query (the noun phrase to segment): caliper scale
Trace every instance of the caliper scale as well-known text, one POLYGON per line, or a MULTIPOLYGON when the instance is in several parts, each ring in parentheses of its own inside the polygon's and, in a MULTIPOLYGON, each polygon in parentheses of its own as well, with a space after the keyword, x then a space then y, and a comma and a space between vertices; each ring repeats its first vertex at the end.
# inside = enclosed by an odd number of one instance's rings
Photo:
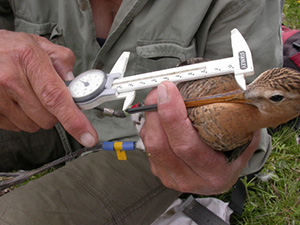
POLYGON ((181 82, 200 79, 233 73, 238 84, 244 91, 246 88, 245 76, 253 75, 254 70, 251 53, 246 41, 237 29, 233 29, 231 32, 231 40, 233 55, 232 57, 194 64, 162 70, 142 74, 123 77, 126 69, 130 53, 128 52, 124 52, 117 61, 109 74, 105 74, 102 70, 90 70, 78 75, 75 79, 71 81, 68 87, 74 100, 79 107, 84 110, 95 108, 105 102, 120 99, 125 99, 123 106, 123 111, 131 105, 135 98, 135 91, 158 86, 162 81, 181 82))

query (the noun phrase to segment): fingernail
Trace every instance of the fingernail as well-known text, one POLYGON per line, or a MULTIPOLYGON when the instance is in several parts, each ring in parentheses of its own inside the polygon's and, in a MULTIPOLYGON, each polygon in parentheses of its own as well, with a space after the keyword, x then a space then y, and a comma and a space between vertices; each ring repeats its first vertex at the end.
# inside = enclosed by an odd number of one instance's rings
POLYGON ((163 104, 169 101, 169 94, 167 88, 164 84, 160 84, 160 86, 159 84, 157 89, 158 97, 158 104, 163 104))
POLYGON ((95 144, 95 140, 93 136, 89 133, 84 133, 80 138, 81 143, 86 147, 91 147, 95 144))
POLYGON ((74 79, 74 75, 72 71, 69 71, 65 76, 66 81, 69 81, 74 79))

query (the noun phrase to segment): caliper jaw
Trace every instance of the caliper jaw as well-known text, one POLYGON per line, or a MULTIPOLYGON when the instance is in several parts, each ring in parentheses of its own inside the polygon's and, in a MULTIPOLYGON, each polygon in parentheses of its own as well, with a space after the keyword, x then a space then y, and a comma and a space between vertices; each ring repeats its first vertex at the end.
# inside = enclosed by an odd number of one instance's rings
POLYGON ((253 75, 254 73, 254 69, 251 51, 247 43, 239 31, 236 28, 231 31, 231 42, 233 55, 234 73, 235 79, 239 86, 244 90, 246 90, 246 83, 245 76, 253 75))
POLYGON ((108 76, 109 79, 111 77, 110 82, 109 82, 107 87, 105 87, 111 90, 111 91, 115 91, 114 96, 117 99, 125 99, 123 105, 123 110, 124 110, 130 107, 134 100, 137 92, 133 91, 125 93, 118 93, 117 94, 116 89, 110 89, 112 85, 113 80, 116 79, 114 75, 115 74, 119 74, 119 77, 117 78, 121 78, 123 77, 126 70, 130 54, 130 52, 123 52, 113 67, 108 76))

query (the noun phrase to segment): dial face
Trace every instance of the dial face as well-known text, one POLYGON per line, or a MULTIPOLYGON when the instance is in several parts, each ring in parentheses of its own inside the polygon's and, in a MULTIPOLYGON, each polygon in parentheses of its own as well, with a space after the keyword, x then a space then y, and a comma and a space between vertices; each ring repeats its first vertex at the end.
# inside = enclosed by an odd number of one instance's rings
POLYGON ((99 70, 90 70, 81 74, 74 79, 69 85, 69 89, 72 96, 76 103, 77 102, 81 102, 88 101, 94 98, 100 94, 104 89, 106 81, 106 74, 99 70))

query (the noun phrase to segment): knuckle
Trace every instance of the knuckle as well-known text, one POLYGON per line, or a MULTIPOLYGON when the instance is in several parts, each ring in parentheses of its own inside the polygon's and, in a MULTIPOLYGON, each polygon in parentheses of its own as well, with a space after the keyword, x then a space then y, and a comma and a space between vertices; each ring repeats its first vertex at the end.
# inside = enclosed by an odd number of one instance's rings
POLYGON ((187 193, 192 192, 192 188, 187 184, 181 184, 183 183, 179 184, 177 189, 179 189, 177 190, 183 193, 187 193))
POLYGON ((37 73, 36 72, 37 68, 39 68, 41 63, 42 63, 42 59, 44 59, 44 55, 43 54, 37 47, 34 43, 26 42, 20 46, 17 47, 10 53, 11 61, 15 67, 17 72, 26 76, 37 73))
POLYGON ((186 193, 190 192, 190 193, 195 191, 196 187, 197 185, 198 187, 198 182, 194 182, 196 181, 193 179, 186 179, 186 176, 177 176, 176 182, 177 188, 180 192, 186 193))
POLYGON ((208 187, 210 187, 210 189, 211 193, 216 194, 218 194, 224 191, 225 187, 229 186, 228 185, 228 181, 227 178, 219 176, 215 177, 214 177, 208 181, 208 187))
MULTIPOLYGON (((157 102, 157 93, 156 95, 157 90, 156 89, 152 89, 148 94, 145 100, 144 101, 145 105, 149 105, 156 104, 157 102)), ((144 114, 147 115, 147 114, 148 113, 144 114)))
POLYGON ((35 125, 30 125, 32 126, 28 126, 23 130, 29 133, 34 133, 40 130, 41 128, 40 127, 35 125))
POLYGON ((53 62, 64 62, 66 64, 72 64, 72 66, 75 62, 75 55, 72 50, 66 47, 60 46, 54 46, 56 47, 56 51, 52 51, 49 53, 51 58, 53 62))
POLYGON ((47 38, 36 36, 38 37, 34 37, 37 39, 37 42, 42 49, 47 52, 47 53, 50 57, 52 61, 54 61, 58 60, 62 62, 71 62, 73 65, 75 62, 75 55, 72 50, 66 47, 58 45, 55 44, 46 39, 47 38))
POLYGON ((43 129, 48 130, 52 128, 56 125, 58 121, 54 118, 53 119, 49 119, 42 124, 41 127, 43 129))
POLYGON ((84 124, 82 124, 80 120, 77 120, 72 117, 68 115, 63 115, 64 117, 60 120, 64 122, 63 124, 64 128, 68 131, 75 131, 75 134, 81 132, 84 128, 84 124))
POLYGON ((177 186, 176 188, 173 183, 173 182, 168 181, 170 180, 162 180, 163 185, 167 188, 170 189, 175 189, 179 191, 180 191, 177 186))
POLYGON ((21 63, 21 65, 26 64, 24 65, 29 65, 36 61, 34 59, 36 55, 35 47, 33 43, 29 42, 24 42, 23 44, 14 49, 11 54, 12 60, 16 62, 21 63))
POLYGON ((173 145, 176 147, 173 147, 173 152, 180 158, 181 158, 185 159, 189 161, 190 160, 194 160, 197 156, 198 155, 196 150, 195 149, 190 147, 191 146, 186 146, 181 144, 179 145, 173 145))
POLYGON ((166 144, 163 139, 161 135, 153 135, 154 131, 148 129, 147 126, 148 122, 147 124, 145 123, 141 130, 140 135, 141 138, 147 150, 151 151, 155 151, 155 152, 159 149, 163 148, 165 145, 166 144))
POLYGON ((15 87, 17 83, 15 77, 11 74, 7 73, 3 71, 4 72, 0 72, 0 86, 3 88, 14 89, 14 87, 15 87))
POLYGON ((146 138, 144 139, 142 139, 145 147, 149 153, 150 152, 151 154, 155 154, 155 156, 156 158, 161 160, 163 158, 160 158, 165 156, 165 152, 161 151, 160 150, 164 148, 163 145, 164 147, 163 143, 159 142, 161 141, 154 138, 151 136, 146 136, 146 138))
POLYGON ((153 150, 154 147, 152 138, 146 135, 144 135, 141 137, 145 146, 148 150, 153 150))
POLYGON ((144 127, 143 125, 139 133, 139 134, 142 140, 143 140, 145 136, 145 131, 146 133, 145 129, 145 125, 144 127))
POLYGON ((43 86, 41 90, 41 94, 42 102, 45 108, 50 110, 51 111, 64 105, 64 96, 65 94, 63 90, 56 85, 49 81, 45 84, 43 86))
POLYGON ((64 47, 64 49, 62 57, 67 60, 71 59, 75 61, 75 56, 72 50, 68 48, 64 47))

